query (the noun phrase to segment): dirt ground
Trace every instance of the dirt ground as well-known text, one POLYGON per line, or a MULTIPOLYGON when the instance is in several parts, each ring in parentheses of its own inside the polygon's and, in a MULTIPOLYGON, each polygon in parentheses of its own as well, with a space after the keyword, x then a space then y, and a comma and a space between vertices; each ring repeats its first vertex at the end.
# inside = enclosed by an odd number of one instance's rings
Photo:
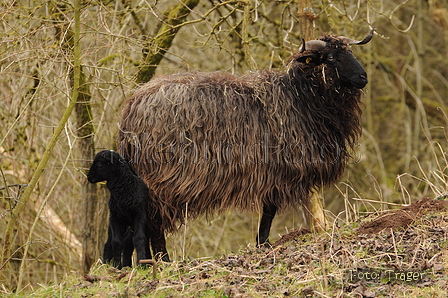
MULTIPOLYGON (((355 232, 359 235, 368 235, 377 234, 383 231, 390 231, 391 229, 394 231, 401 228, 404 229, 411 225, 415 220, 428 213, 448 210, 448 201, 432 199, 430 198, 424 198, 410 205, 397 210, 388 211, 384 214, 375 218, 371 221, 363 223, 355 232)), ((291 232, 283 236, 273 244, 273 247, 280 246, 302 235, 310 233, 310 230, 306 229, 296 229, 291 232)))
POLYGON ((408 206, 398 210, 390 211, 370 222, 364 223, 357 231, 358 234, 376 234, 384 230, 388 230, 392 229, 395 230, 399 228, 406 228, 417 219, 423 215, 432 212, 439 212, 448 209, 448 201, 432 199, 430 198, 424 198, 408 206))

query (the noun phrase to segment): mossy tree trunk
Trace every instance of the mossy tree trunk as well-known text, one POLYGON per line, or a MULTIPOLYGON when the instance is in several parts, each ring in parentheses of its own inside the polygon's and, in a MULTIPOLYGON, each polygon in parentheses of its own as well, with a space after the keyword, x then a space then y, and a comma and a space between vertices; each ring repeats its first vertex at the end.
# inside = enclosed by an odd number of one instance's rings
MULTIPOLYGON (((317 190, 313 190, 310 199, 309 204, 305 204, 304 208, 304 212, 307 223, 312 230, 319 231, 326 229, 327 225, 327 220, 323 208, 323 202, 317 190)), ((316 17, 312 7, 312 0, 299 0, 298 10, 298 14, 299 26, 302 37, 306 41, 314 39, 314 20, 316 17)))
MULTIPOLYGON (((85 177, 85 175, 81 175, 82 186, 81 197, 84 213, 83 234, 82 243, 83 247, 82 260, 82 267, 84 272, 88 272, 93 263, 100 257, 107 227, 107 204, 106 197, 98 195, 97 185, 89 183, 85 177)), ((81 164, 79 165, 81 169, 87 169, 90 165, 95 155, 94 136, 94 128, 92 122, 91 97, 84 73, 81 67, 79 97, 76 105, 75 112, 77 122, 78 150, 80 156, 81 164)))
POLYGON ((172 7, 165 12, 166 18, 155 37, 148 43, 148 47, 144 51, 145 53, 144 60, 137 75, 137 83, 144 83, 149 81, 154 75, 157 67, 169 48, 170 48, 177 33, 191 11, 199 2, 199 0, 183 0, 177 5, 172 7))
MULTIPOLYGON (((82 258, 81 262, 83 271, 88 272, 92 264, 100 257, 107 227, 107 202, 105 196, 99 197, 97 189, 97 185, 89 183, 86 178, 86 170, 90 165, 95 153, 94 136, 94 127, 92 123, 91 95, 82 66, 80 66, 79 73, 79 88, 78 99, 75 107, 77 146, 76 155, 76 159, 82 161, 77 165, 82 170, 79 174, 82 187, 79 200, 82 204, 83 215, 82 232, 82 258)), ((65 34, 58 36, 63 39, 61 43, 65 51, 68 53, 72 52, 74 48, 74 31, 70 26, 64 29, 65 34)), ((74 68, 70 72, 70 83, 72 88, 74 88, 74 68)), ((64 5, 58 7, 60 11, 64 11, 67 7, 64 5)), ((61 18, 66 14, 60 14, 61 18)))

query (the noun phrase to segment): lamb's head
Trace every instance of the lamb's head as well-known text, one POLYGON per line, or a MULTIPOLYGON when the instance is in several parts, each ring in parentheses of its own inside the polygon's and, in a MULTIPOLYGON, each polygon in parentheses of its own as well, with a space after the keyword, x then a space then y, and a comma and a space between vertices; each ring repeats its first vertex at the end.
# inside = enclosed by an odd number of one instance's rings
POLYGON ((362 89, 367 83, 367 74, 359 62, 352 53, 349 46, 352 45, 360 45, 368 43, 372 39, 374 28, 370 32, 362 41, 358 41, 342 36, 335 36, 327 35, 317 40, 304 41, 299 51, 291 57, 289 66, 291 71, 299 73, 307 72, 311 74, 316 71, 324 73, 324 80, 328 79, 328 84, 337 83, 350 88, 362 89))
POLYGON ((117 152, 110 150, 104 150, 97 153, 95 157, 87 175, 88 181, 91 183, 95 183, 104 181, 108 181, 117 175, 117 169, 126 162, 117 152))

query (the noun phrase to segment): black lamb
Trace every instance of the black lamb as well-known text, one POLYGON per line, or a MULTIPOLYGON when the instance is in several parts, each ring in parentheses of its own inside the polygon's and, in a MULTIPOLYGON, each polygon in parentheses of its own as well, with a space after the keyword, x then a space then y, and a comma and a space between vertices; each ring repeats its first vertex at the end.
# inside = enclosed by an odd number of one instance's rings
MULTIPOLYGON (((127 161, 116 152, 109 150, 103 150, 96 155, 88 174, 88 182, 93 183, 107 181, 106 185, 110 192, 109 207, 110 211, 108 233, 108 238, 105 244, 103 254, 103 263, 112 263, 115 267, 120 268, 127 266, 131 266, 131 257, 135 246, 137 254, 137 261, 151 258, 151 253, 149 249, 149 245, 150 235, 157 238, 157 233, 151 232, 147 222, 148 218, 148 206, 150 191, 145 184, 130 168, 127 161)), ((164 252, 153 245, 154 253, 162 253, 164 252)), ((156 243, 161 243, 158 238, 156 243)))

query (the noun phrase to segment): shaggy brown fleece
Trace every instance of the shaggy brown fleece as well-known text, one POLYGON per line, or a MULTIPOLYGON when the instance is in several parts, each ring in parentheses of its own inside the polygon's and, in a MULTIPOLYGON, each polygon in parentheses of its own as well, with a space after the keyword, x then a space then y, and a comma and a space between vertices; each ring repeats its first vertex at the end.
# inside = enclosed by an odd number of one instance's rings
MULTIPOLYGON (((303 53, 296 53, 291 59, 285 72, 265 70, 238 76, 220 72, 192 72, 156 78, 141 87, 127 102, 124 109, 118 140, 118 146, 121 154, 130 161, 136 171, 156 195, 152 204, 155 212, 161 212, 164 229, 174 231, 184 220, 185 216, 194 217, 231 208, 260 211, 264 203, 275 205, 279 210, 308 204, 310 190, 336 181, 340 176, 361 132, 359 107, 361 91, 353 87, 345 87, 339 83, 337 70, 324 64, 314 67, 295 61, 303 53)), ((325 36, 329 48, 346 48, 336 37, 325 36)))

